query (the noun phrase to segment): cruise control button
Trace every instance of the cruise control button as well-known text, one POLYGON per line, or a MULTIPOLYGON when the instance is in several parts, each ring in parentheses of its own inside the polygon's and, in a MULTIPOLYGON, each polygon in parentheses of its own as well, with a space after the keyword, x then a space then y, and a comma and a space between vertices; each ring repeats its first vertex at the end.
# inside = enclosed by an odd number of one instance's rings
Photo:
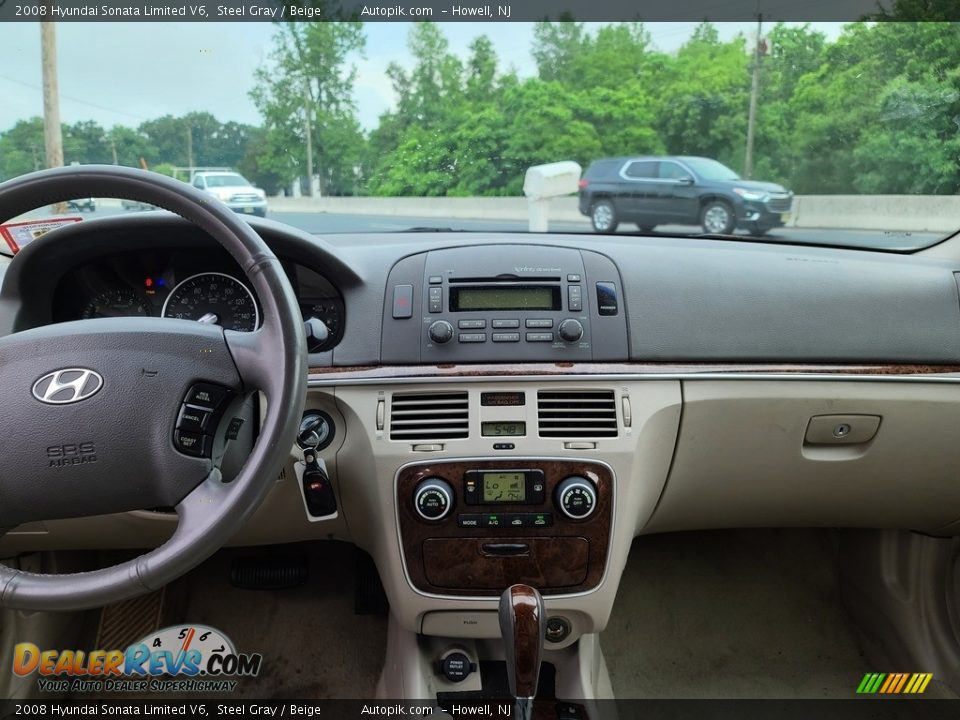
POLYGON ((554 337, 552 332, 526 332, 526 340, 529 342, 552 342, 554 337))
POLYGON ((207 383, 198 383, 190 388, 184 400, 185 404, 200 406, 216 410, 220 407, 227 398, 230 392, 227 388, 207 383))
POLYGON ((492 333, 492 342, 519 342, 520 338, 520 332, 502 333, 492 333))
POLYGON ((177 449, 182 453, 196 457, 209 457, 211 444, 211 437, 202 434, 178 430, 175 433, 174 438, 177 449))
POLYGON ((525 320, 525 326, 528 328, 553 328, 553 320, 549 318, 530 318, 525 320))
POLYGON ((212 413, 206 408, 199 407, 188 405, 184 405, 181 409, 177 422, 177 428, 186 431, 198 433, 207 431, 212 413))

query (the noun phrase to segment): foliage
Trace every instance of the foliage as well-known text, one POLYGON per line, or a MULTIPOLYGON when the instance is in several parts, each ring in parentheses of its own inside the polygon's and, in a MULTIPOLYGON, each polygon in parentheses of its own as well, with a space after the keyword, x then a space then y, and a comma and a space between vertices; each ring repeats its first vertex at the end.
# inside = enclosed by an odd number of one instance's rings
MULTIPOLYGON (((525 169, 533 164, 570 159, 585 165, 598 157, 647 154, 696 154, 715 158, 739 171, 743 165, 753 59, 753 40, 740 36, 722 41, 715 27, 703 22, 676 52, 666 54, 652 45, 649 31, 640 23, 609 24, 595 30, 570 20, 536 23, 531 50, 537 75, 523 79, 504 69, 488 36, 477 37, 464 51, 452 50, 439 24, 414 23, 408 38, 410 61, 387 68, 397 101, 370 132, 362 131, 353 99, 354 57, 365 49, 364 29, 359 22, 285 23, 277 26, 272 55, 258 71, 252 97, 264 120, 259 127, 222 121, 205 112, 159 117, 132 128, 121 126, 105 129, 90 121, 63 126, 65 162, 106 162, 187 165, 192 151, 193 164, 234 167, 272 194, 283 191, 306 172, 306 127, 309 123, 314 149, 314 168, 324 194, 459 196, 520 194, 525 169)), ((761 59, 753 177, 782 183, 799 193, 902 193, 955 194, 960 192, 960 23, 903 21, 951 16, 957 0, 895 0, 868 22, 850 23, 833 42, 809 26, 777 24, 765 30, 767 52, 761 59)), ((42 120, 32 117, 0 134, 0 178, 11 177, 45 165, 42 120)))

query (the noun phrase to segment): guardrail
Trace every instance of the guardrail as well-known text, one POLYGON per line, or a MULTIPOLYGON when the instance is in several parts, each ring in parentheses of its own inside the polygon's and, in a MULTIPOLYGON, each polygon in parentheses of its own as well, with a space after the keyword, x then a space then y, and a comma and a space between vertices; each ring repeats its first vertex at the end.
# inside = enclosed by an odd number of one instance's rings
MULTIPOLYGON (((848 195, 822 196, 795 196, 788 227, 929 232, 950 232, 960 228, 960 196, 848 195)), ((529 216, 528 200, 524 197, 346 197, 300 198, 274 197, 269 199, 270 210, 278 212, 306 212, 461 219, 527 221, 529 216)), ((590 222, 577 210, 577 196, 569 196, 552 199, 549 215, 551 221, 583 223, 586 228, 590 222)))

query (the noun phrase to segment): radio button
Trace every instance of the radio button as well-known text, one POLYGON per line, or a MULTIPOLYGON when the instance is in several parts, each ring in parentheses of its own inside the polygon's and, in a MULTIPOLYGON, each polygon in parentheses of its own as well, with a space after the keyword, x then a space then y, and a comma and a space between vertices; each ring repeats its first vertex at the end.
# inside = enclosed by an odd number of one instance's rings
POLYGON ((486 333, 460 333, 458 339, 462 343, 485 343, 487 337, 486 333))
POLYGON ((439 320, 432 323, 428 329, 428 335, 431 341, 437 344, 444 344, 450 341, 453 337, 454 331, 452 325, 446 321, 439 320))
POLYGON ((428 276, 430 277, 428 281, 430 285, 438 285, 443 283, 443 277, 439 275, 428 276))
POLYGON ((567 274, 567 281, 571 283, 577 283, 581 282, 581 276, 578 274, 567 274))
POLYGON ((493 319, 491 323, 492 328, 497 329, 516 329, 520 327, 519 319, 493 319))
POLYGON ((571 312, 577 312, 582 311, 582 289, 580 285, 568 285, 568 307, 571 312))
POLYGON ((529 342, 552 342, 554 337, 552 332, 526 332, 526 340, 529 342))
POLYGON ((558 333, 561 339, 567 342, 577 342, 583 337, 584 329, 581 323, 574 319, 566 319, 561 322, 558 328, 558 333))
POLYGON ((482 329, 486 328, 486 320, 480 319, 472 319, 468 320, 458 320, 458 329, 482 329))
POLYGON ((549 318, 529 318, 525 320, 525 326, 528 328, 553 328, 553 320, 549 318))
POLYGON ((501 333, 492 333, 492 342, 520 342, 520 332, 501 332, 501 333))
POLYGON ((438 313, 442 312, 443 302, 442 304, 443 291, 442 287, 430 287, 428 299, 429 305, 429 313, 438 313))

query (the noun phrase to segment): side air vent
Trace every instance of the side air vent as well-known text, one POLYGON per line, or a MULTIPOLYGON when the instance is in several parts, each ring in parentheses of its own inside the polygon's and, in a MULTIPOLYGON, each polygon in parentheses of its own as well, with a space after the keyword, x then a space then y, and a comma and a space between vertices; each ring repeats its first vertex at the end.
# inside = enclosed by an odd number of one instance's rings
POLYGON ((468 393, 464 392, 447 392, 396 394, 392 396, 390 419, 390 440, 415 441, 455 439, 468 438, 468 393))
POLYGON ((616 437, 618 433, 618 427, 615 396, 613 390, 566 390, 562 391, 542 390, 538 392, 538 421, 540 437, 579 438, 616 437))

